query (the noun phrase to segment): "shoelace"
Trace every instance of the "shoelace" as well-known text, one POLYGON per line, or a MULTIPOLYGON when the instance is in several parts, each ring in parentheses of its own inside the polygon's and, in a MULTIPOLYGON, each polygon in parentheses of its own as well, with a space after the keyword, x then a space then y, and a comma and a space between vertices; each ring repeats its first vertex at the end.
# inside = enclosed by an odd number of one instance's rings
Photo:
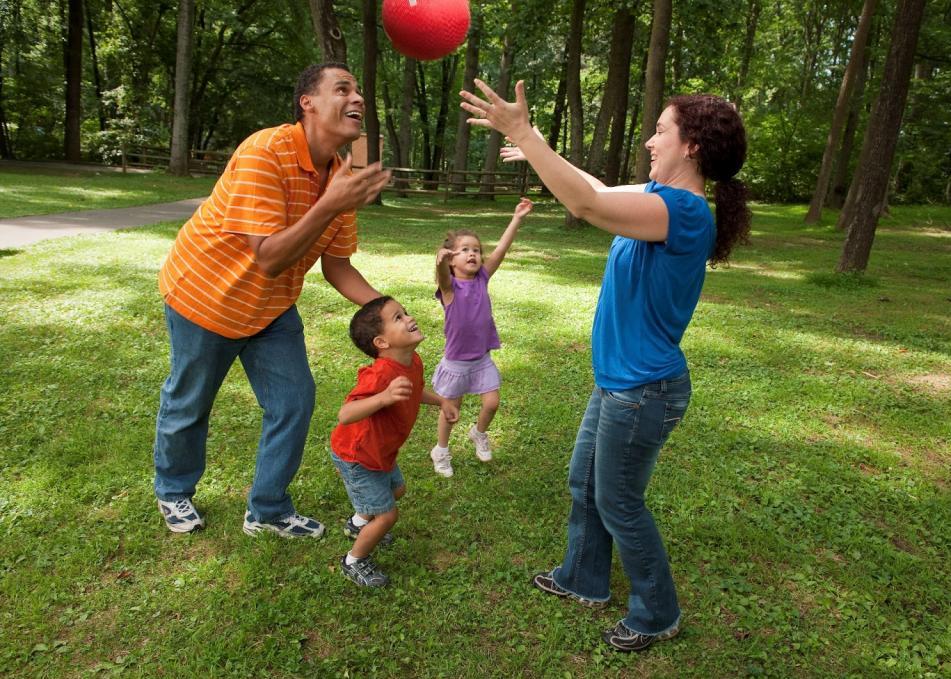
POLYGON ((175 507, 176 511, 181 514, 188 514, 192 513, 192 508, 189 502, 185 499, 181 499, 175 502, 175 507))

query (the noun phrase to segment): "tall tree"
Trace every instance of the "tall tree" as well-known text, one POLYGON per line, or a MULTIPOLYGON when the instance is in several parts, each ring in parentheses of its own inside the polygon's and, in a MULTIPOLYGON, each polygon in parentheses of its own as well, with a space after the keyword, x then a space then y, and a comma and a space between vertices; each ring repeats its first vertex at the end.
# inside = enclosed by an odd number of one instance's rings
POLYGON ((195 0, 179 0, 177 27, 177 40, 175 70, 173 120, 169 168, 169 173, 178 176, 187 176, 189 172, 189 139, 190 101, 193 31, 195 11, 195 0))
POLYGON ((64 154, 67 161, 78 162, 81 157, 81 99, 82 65, 83 0, 68 0, 68 19, 67 42, 64 56, 66 89, 65 98, 64 154))
POLYGON ((925 0, 899 0, 896 9, 889 52, 886 60, 881 88, 869 120, 859 161, 845 205, 840 215, 839 226, 846 231, 846 238, 837 267, 838 272, 864 271, 867 265, 879 217, 886 201, 888 184, 907 96, 917 43, 924 12, 925 0))
MULTIPOLYGON (((636 23, 634 15, 628 6, 622 5, 615 11, 608 62, 608 71, 603 92, 601 105, 589 151, 587 167, 588 171, 597 176, 601 176, 605 163, 605 143, 613 120, 613 130, 620 128, 622 136, 626 121, 631 54, 633 43, 634 30, 636 23)), ((620 152, 620 145, 616 144, 614 149, 615 159, 620 152)), ((615 169, 614 180, 618 177, 615 169)), ((614 166, 619 166, 615 161, 614 166)))
POLYGON ((650 168, 650 155, 645 146, 646 142, 654 133, 656 122, 661 112, 665 80, 665 66, 672 16, 672 0, 654 0, 651 33, 645 79, 644 100, 641 125, 641 143, 638 151, 635 170, 635 182, 642 183, 648 181, 650 168))
MULTIPOLYGON (((398 167, 410 167, 412 160, 412 147, 413 139, 412 114, 416 84, 416 77, 417 61, 409 57, 403 57, 403 73, 399 112, 398 133, 394 139, 398 167)), ((395 181, 396 187, 400 189, 408 188, 408 181, 397 171, 395 181)))
POLYGON ((864 52, 861 66, 858 73, 849 107, 849 112, 836 159, 834 175, 826 203, 828 207, 839 209, 843 207, 848 189, 849 170, 859 124, 860 117, 864 108, 864 100, 865 86, 868 79, 870 63, 870 47, 867 46, 864 52))
POLYGON ((336 16, 333 0, 309 0, 312 21, 323 61, 334 61, 347 63, 347 51, 345 39, 336 16))
MULTIPOLYGON (((363 83, 364 105, 364 123, 366 131, 367 153, 367 165, 380 161, 379 143, 380 137, 380 124, 376 101, 376 92, 378 49, 377 14, 377 0, 363 0, 362 6, 363 24, 364 64, 363 83)), ((373 199, 375 204, 382 204, 382 191, 373 199)))
MULTIPOLYGON (((585 0, 573 0, 572 4, 565 73, 567 102, 569 113, 570 143, 569 150, 569 162, 579 168, 583 166, 584 158, 584 124, 580 68, 584 26, 585 0)), ((581 225, 581 220, 567 210, 565 216, 565 227, 572 228, 581 225)))
POLYGON ((821 216, 822 207, 825 203, 836 152, 840 145, 841 133, 848 118, 855 82, 859 78, 877 0, 864 0, 862 11, 852 45, 849 61, 845 71, 839 91, 827 140, 810 206, 804 221, 810 224, 818 222, 821 216))
MULTIPOLYGON (((502 143, 502 136, 498 131, 492 130, 488 136, 486 143, 485 157, 483 169, 485 173, 482 177, 480 189, 480 197, 494 201, 495 181, 494 173, 498 164, 498 158, 502 143)), ((499 75, 499 82, 497 92, 504 98, 508 97, 512 71, 515 55, 514 27, 510 26, 506 32, 503 42, 503 51, 499 75)))
POLYGON ((89 6, 88 0, 84 0, 84 11, 86 23, 94 86, 94 90, 97 103, 97 111, 99 123, 99 128, 101 132, 106 130, 106 118, 103 101, 102 81, 102 77, 98 60, 94 26, 93 19, 93 14, 89 6))
MULTIPOLYGON (((458 174, 454 173, 452 179, 455 191, 461 192, 465 190, 466 173, 468 166, 468 153, 471 134, 471 128, 467 121, 469 116, 468 112, 460 108, 458 113, 457 120, 455 143, 452 166, 458 174)), ((478 7, 475 7, 470 27, 466 49, 462 88, 467 91, 473 91, 473 81, 478 74, 479 64, 479 57, 482 29, 482 18, 478 7)))
POLYGON ((746 15, 746 30, 741 55, 740 66, 736 81, 736 88, 734 92, 733 100, 738 110, 742 108, 742 101, 748 78, 750 66, 754 52, 754 47, 759 18, 762 10, 761 0, 748 0, 746 15))

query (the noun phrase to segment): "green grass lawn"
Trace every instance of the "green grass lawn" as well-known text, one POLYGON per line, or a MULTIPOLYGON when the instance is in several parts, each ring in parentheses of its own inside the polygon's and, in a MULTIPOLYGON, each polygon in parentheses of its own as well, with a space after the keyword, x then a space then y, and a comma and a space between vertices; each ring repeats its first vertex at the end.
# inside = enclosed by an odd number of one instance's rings
MULTIPOLYGON (((238 364, 226 380, 212 415, 207 471, 195 499, 209 520, 206 531, 187 536, 169 534, 158 515, 151 488, 151 445, 159 389, 168 367, 168 347, 155 275, 179 225, 167 224, 93 237, 48 241, 0 258, 0 668, 3 676, 468 677, 810 677, 947 676, 951 670, 951 416, 951 209, 897 208, 880 226, 867 276, 833 276, 842 238, 831 222, 805 228, 802 207, 758 206, 752 245, 739 251, 734 265, 709 272, 703 296, 684 341, 696 391, 686 417, 662 453, 647 499, 665 536, 684 614, 681 636, 633 656, 610 652, 598 634, 625 614, 627 589, 617 562, 610 606, 597 612, 540 594, 528 585, 532 573, 559 563, 565 544, 566 472, 575 432, 592 385, 588 336, 609 237, 593 228, 564 231, 561 209, 549 203, 531 215, 491 287, 503 347, 495 356, 504 378, 502 405, 491 431, 497 450, 493 463, 479 464, 463 436, 477 409, 469 399, 453 438, 455 477, 436 477, 428 457, 436 431, 436 412, 425 407, 400 459, 408 483, 394 545, 377 557, 394 582, 385 591, 361 591, 337 571, 350 504, 328 458, 328 440, 337 410, 365 359, 346 339, 352 307, 312 272, 300 302, 319 400, 303 465, 291 487, 298 509, 328 524, 324 540, 305 543, 244 536, 241 525, 261 414, 238 364)), ((416 315, 428 338, 419 348, 430 376, 442 349, 440 308, 433 298, 433 255, 447 227, 473 226, 489 244, 501 235, 513 204, 388 202, 362 211, 359 269, 416 315)))
POLYGON ((125 207, 167 202, 208 195, 216 180, 212 177, 180 178, 158 173, 133 173, 125 174, 105 171, 95 172, 80 170, 65 172, 61 169, 39 169, 34 166, 18 170, 6 164, 0 172, 0 218, 11 218, 20 216, 50 214, 69 211, 125 207))

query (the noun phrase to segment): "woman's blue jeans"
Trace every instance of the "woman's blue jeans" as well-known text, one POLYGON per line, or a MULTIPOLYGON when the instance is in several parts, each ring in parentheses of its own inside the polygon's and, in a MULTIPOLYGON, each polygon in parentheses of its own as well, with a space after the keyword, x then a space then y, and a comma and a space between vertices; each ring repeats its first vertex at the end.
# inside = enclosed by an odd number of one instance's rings
POLYGON ((608 391, 595 386, 578 433, 569 471, 569 485, 572 501, 568 522, 568 546, 562 565, 554 570, 554 581, 564 589, 592 601, 606 601, 610 596, 612 545, 616 544, 623 568, 630 582, 628 613, 623 622, 631 630, 645 634, 659 634, 679 624, 680 611, 675 588, 662 539, 644 499, 646 489, 662 446, 687 409, 691 393, 689 371, 678 377, 623 391, 608 391))
POLYGON ((290 515, 295 511, 287 488, 299 468, 314 406, 315 388, 306 353, 302 321, 294 305, 256 335, 240 339, 229 339, 204 329, 186 319, 166 305, 165 314, 171 345, 171 371, 162 388, 154 448, 155 492, 159 499, 170 501, 192 497, 205 468, 209 414, 218 391, 235 358, 240 359, 259 404, 264 412, 253 483, 248 498, 248 508, 255 520, 269 522, 290 515))

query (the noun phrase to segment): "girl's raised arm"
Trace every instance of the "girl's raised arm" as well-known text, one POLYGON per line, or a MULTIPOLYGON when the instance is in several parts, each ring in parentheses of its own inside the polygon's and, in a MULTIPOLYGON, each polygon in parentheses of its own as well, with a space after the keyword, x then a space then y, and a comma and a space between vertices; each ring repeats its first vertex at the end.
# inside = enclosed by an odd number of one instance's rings
POLYGON ((447 248, 441 248, 437 251, 436 260, 436 279, 438 287, 442 294, 442 302, 443 306, 447 306, 453 301, 453 292, 449 262, 453 255, 453 251, 447 248))
POLYGON ((533 203, 527 198, 523 197, 516 207, 510 222, 492 253, 484 259, 484 266, 490 278, 500 266, 517 233, 519 227, 523 218, 530 213, 533 207, 533 203))

